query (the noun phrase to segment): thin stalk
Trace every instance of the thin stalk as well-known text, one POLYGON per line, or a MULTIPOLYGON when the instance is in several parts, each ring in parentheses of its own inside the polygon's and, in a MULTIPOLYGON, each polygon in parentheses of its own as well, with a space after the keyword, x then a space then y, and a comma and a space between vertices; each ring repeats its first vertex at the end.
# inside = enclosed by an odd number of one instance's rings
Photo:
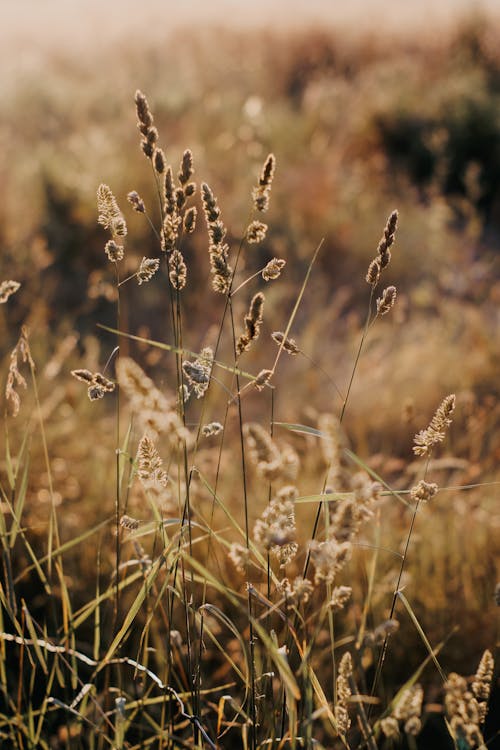
MULTIPOLYGON (((248 586, 248 611, 250 651, 250 708, 249 712, 251 720, 250 735, 250 744, 251 750, 256 750, 257 745, 256 734, 256 715, 255 692, 255 659, 253 617, 253 605, 250 588, 248 586)), ((239 435, 241 454, 242 478, 242 482, 244 501, 245 534, 246 548, 250 549, 249 519, 248 504, 247 476, 243 430, 243 422, 241 396, 237 396, 239 426, 239 435)), ((232 301, 228 296, 234 352, 235 365, 238 361, 238 357, 236 345, 236 334, 232 301)), ((250 564, 247 560, 247 581, 250 581, 250 564)), ((236 386, 238 394, 240 390, 239 383, 239 377, 236 373, 236 386)))
MULTIPOLYGON (((392 619, 394 614, 398 598, 398 594, 403 574, 409 548, 411 538, 420 502, 418 498, 413 511, 403 553, 398 576, 388 619, 392 619)), ((379 657, 371 691, 372 698, 375 693, 386 656, 390 636, 387 634, 385 637, 381 653, 379 657)), ((426 477, 430 460, 430 454, 428 455, 423 475, 423 480, 426 477)), ((368 719, 370 716, 371 704, 368 709, 368 719)))
POLYGON ((374 287, 371 287, 370 297, 368 307, 368 312, 362 336, 356 356, 350 378, 339 421, 342 423, 352 386, 364 343, 370 326, 372 311, 372 304, 374 292, 374 287))

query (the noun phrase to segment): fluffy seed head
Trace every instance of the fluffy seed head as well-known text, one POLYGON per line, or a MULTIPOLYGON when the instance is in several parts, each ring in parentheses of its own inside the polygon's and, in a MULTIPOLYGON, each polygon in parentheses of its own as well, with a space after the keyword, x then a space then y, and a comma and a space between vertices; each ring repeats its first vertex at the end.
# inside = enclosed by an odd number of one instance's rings
POLYGON ((428 454, 436 444, 444 440, 446 432, 452 421, 452 415, 454 411, 456 399, 454 394, 450 394, 442 402, 436 411, 428 427, 415 435, 414 440, 413 452, 420 457, 428 454))
POLYGON ((169 273, 169 278, 173 288, 180 291, 185 287, 187 276, 187 268, 182 255, 181 252, 176 249, 171 254, 168 259, 169 273))
POLYGON ((176 209, 175 191, 175 187, 172 169, 169 165, 166 170, 165 175, 163 189, 164 187, 164 193, 165 209, 166 213, 171 215, 175 213, 176 209))
POLYGON ((122 260, 124 256, 124 247, 118 244, 113 240, 109 240, 105 246, 105 252, 107 256, 110 261, 115 263, 122 260))
POLYGON ((260 332, 260 328, 263 320, 264 294, 259 291, 252 299, 250 304, 249 311, 244 320, 245 326, 245 332, 240 335, 237 344, 237 353, 241 354, 249 349, 252 342, 258 338, 260 332))
POLYGON ((193 156, 191 150, 187 149, 184 153, 178 175, 179 183, 183 186, 187 184, 192 176, 194 172, 193 165, 193 156))
POLYGON ((257 221, 252 221, 250 225, 247 227, 246 234, 246 239, 249 244, 255 244, 264 241, 268 227, 267 225, 261 222, 257 221))
POLYGON ((299 548, 295 540, 296 531, 294 507, 294 499, 299 495, 295 487, 284 487, 271 501, 255 524, 254 529, 254 540, 266 549, 279 561, 280 567, 286 566, 295 556, 299 548))
POLYGON ((366 278, 367 283, 374 287, 377 285, 380 278, 381 268, 379 259, 377 257, 371 261, 367 271, 366 278))
POLYGON ((101 184, 98 188, 97 193, 98 221, 105 229, 109 229, 114 236, 126 237, 127 229, 125 221, 114 196, 109 186, 105 184, 101 184))
POLYGON ((267 211, 269 204, 269 199, 272 181, 274 176, 276 160, 273 154, 269 154, 264 165, 260 176, 258 185, 252 190, 252 196, 255 209, 262 212, 267 211))
POLYGON ((228 554, 229 558, 239 572, 244 573, 249 562, 250 556, 250 551, 245 547, 240 544, 236 543, 232 543, 228 554))
POLYGON ((192 362, 188 360, 184 361, 182 365, 183 372, 196 395, 198 399, 205 395, 209 385, 213 363, 213 350, 209 347, 205 347, 197 358, 192 362))
POLYGON ((194 232, 196 223, 197 214, 197 210, 195 206, 188 208, 185 214, 184 219, 184 231, 188 234, 194 232))
POLYGON ((203 206, 206 218, 207 224, 215 223, 219 218, 220 214, 220 210, 217 205, 217 201, 210 187, 205 183, 201 184, 203 206))
MULTIPOLYGON (((390 215, 386 223, 383 236, 378 245, 377 251, 381 259, 388 253, 390 247, 393 245, 398 222, 398 213, 395 209, 390 215)), ((381 260, 381 268, 388 264, 389 260, 386 262, 381 260)))
POLYGON ((223 431, 223 425, 218 422, 212 422, 207 424, 202 427, 201 434, 205 437, 213 436, 218 434, 223 431))
POLYGON ((380 298, 378 298, 376 303, 377 307, 377 315, 383 315, 387 313, 391 310, 394 305, 396 298, 396 286, 388 286, 383 292, 380 298))
POLYGON ((281 453, 273 440, 263 427, 257 423, 249 423, 244 426, 244 433, 248 448, 251 461, 256 465, 258 473, 266 479, 271 480, 275 479, 281 474, 283 467, 281 453))
POLYGON ((381 720, 380 727, 385 737, 397 739, 399 736, 399 721, 392 716, 388 716, 381 720))
POLYGON ((485 650, 482 656, 472 684, 472 691, 477 700, 487 702, 489 698, 490 693, 494 667, 494 660, 491 651, 485 650))
POLYGON ((350 727, 350 720, 347 707, 351 696, 350 679, 352 675, 352 659, 350 653, 346 652, 343 656, 339 665, 338 676, 336 682, 336 690, 337 698, 335 706, 335 717, 337 722, 339 735, 345 735, 350 727))
POLYGON ((135 530, 139 528, 139 521, 127 515, 123 515, 120 519, 120 526, 125 529, 129 531, 135 530))
POLYGON ((116 364, 116 370, 118 383, 130 400, 132 409, 137 416, 141 428, 154 440, 160 435, 164 435, 169 441, 172 448, 177 448, 180 442, 189 441, 190 436, 179 417, 174 399, 170 399, 157 389, 153 382, 136 362, 129 357, 121 356, 116 364))
POLYGON ((0 304, 6 303, 10 296, 17 292, 20 287, 21 286, 19 282, 11 280, 5 280, 0 285, 0 304))
POLYGON ((144 202, 136 191, 132 191, 127 194, 127 198, 128 202, 133 206, 134 211, 141 213, 145 213, 145 206, 144 202))
POLYGON ((113 392, 115 389, 115 383, 107 378, 99 372, 93 373, 86 369, 79 369, 71 371, 71 373, 74 377, 88 386, 88 396, 90 401, 98 400, 104 397, 105 393, 113 392))
POLYGON ((139 443, 137 456, 138 466, 138 470, 137 474, 140 481, 145 490, 156 492, 167 485, 168 478, 166 472, 162 469, 163 463, 151 438, 146 433, 141 439, 139 443))
POLYGON ((139 285, 148 282, 155 274, 158 270, 159 266, 159 259, 156 259, 143 257, 139 269, 136 274, 136 277, 139 285))
MULTIPOLYGON (((137 90, 135 94, 135 99, 137 115, 139 122, 139 126, 142 125, 149 129, 153 125, 153 120, 146 97, 140 90, 137 90)), ((143 132, 141 129, 141 133, 143 132)))
POLYGON ((352 588, 347 586, 338 586, 333 589, 332 594, 328 607, 334 611, 338 611, 342 610, 347 602, 350 598, 352 593, 352 588))
POLYGON ((12 406, 12 414, 15 418, 18 415, 21 403, 19 395, 15 389, 18 386, 26 388, 27 384, 25 379, 19 371, 19 366, 21 361, 24 363, 28 362, 31 370, 34 371, 35 365, 31 355, 28 337, 28 330, 26 326, 22 326, 19 339, 11 354, 5 393, 6 400, 11 402, 12 406))
POLYGON ((263 389, 269 382, 274 373, 274 370, 264 369, 259 372, 257 376, 253 382, 254 387, 259 391, 263 390, 263 389))
POLYGON ((310 544, 311 559, 315 567, 315 584, 324 581, 328 584, 332 584, 337 574, 344 566, 350 558, 352 546, 350 542, 344 542, 340 543, 333 537, 323 542, 313 540, 310 544))
POLYGON ((404 691, 393 711, 393 716, 400 721, 406 721, 413 717, 420 717, 422 709, 423 695, 423 689, 418 683, 404 691))
POLYGON ((412 487, 410 492, 411 498, 415 501, 423 502, 427 502, 435 496, 438 491, 438 485, 434 483, 428 483, 421 479, 416 486, 412 487))
POLYGON ((266 282, 277 279, 280 275, 283 268, 286 264, 286 261, 278 258, 274 258, 270 261, 269 261, 262 271, 262 277, 266 282))
POLYGON ((284 333, 276 331, 271 334, 272 338, 278 346, 282 346, 284 351, 293 356, 297 355, 300 351, 294 339, 285 337, 284 333))
POLYGON ((276 164, 276 160, 274 154, 270 153, 267 157, 262 170, 259 181, 259 185, 263 187, 267 187, 271 185, 274 176, 276 164))
POLYGON ((156 148, 154 152, 154 159, 153 159, 155 171, 156 171, 158 175, 162 175, 165 171, 166 163, 164 152, 161 148, 156 148))
POLYGON ((162 251, 168 253, 174 250, 177 241, 182 220, 180 216, 176 212, 172 213, 167 212, 162 226, 161 241, 161 247, 162 251))

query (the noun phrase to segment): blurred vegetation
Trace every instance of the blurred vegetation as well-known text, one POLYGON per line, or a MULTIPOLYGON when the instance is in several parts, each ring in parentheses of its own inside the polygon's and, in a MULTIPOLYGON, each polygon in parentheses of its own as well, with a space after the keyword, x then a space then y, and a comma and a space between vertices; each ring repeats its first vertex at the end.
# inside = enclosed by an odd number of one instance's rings
MULTIPOLYGON (((341 404, 327 374, 345 391, 359 342, 369 290, 363 278, 391 209, 399 209, 400 227, 387 282, 398 286, 398 306, 371 333, 359 367, 345 425, 352 449, 395 489, 409 488, 416 475, 410 445, 445 394, 456 391, 458 406, 448 448, 451 459, 430 468, 440 485, 454 486, 498 481, 500 450, 499 360, 500 140, 500 27, 477 15, 448 30, 437 43, 421 38, 399 40, 379 30, 370 36, 315 29, 292 34, 270 29, 241 33, 220 29, 188 30, 160 43, 131 39, 97 51, 92 59, 67 58, 54 51, 39 70, 4 82, 0 130, 2 198, 0 209, 1 276, 21 281, 22 289, 0 311, 2 346, 6 364, 22 323, 29 324, 58 500, 62 538, 66 540, 112 514, 113 493, 109 488, 114 444, 113 407, 87 402, 84 389, 68 376, 74 367, 103 368, 115 341, 95 324, 115 325, 115 292, 103 249, 105 240, 96 220, 95 191, 101 181, 110 185, 129 223, 128 260, 132 274, 142 256, 157 255, 156 240, 146 222, 126 204, 126 193, 137 190, 155 215, 154 183, 138 144, 133 98, 136 87, 147 93, 169 162, 176 166, 185 147, 193 149, 197 181, 207 180, 217 194, 233 248, 246 227, 251 190, 267 152, 273 151, 278 159, 267 238, 260 249, 247 253, 239 272, 241 281, 276 255, 288 261, 281 281, 266 289, 268 314, 262 336, 285 326, 315 247, 326 238, 291 334, 315 364, 304 358, 289 360, 277 377, 276 420, 314 424, 321 413, 338 411, 341 404)), ((493 590, 500 577, 497 545, 500 517, 494 486, 460 492, 444 492, 420 514, 408 567, 411 602, 432 643, 440 642, 457 623, 461 633, 446 646, 446 667, 471 671, 482 649, 496 642, 493 590)), ((220 316, 208 283, 207 235, 200 227, 184 248, 190 276, 185 311, 192 337, 187 345, 197 351, 220 316)), ((155 278, 144 293, 127 284, 122 309, 123 328, 143 336, 165 340, 166 298, 161 279, 155 278)), ((31 442, 26 525, 36 532, 48 515, 48 480, 39 439, 31 442)), ((391 649, 390 674, 400 683, 426 655, 409 622, 391 649)), ((84 603, 95 562, 95 547, 83 545, 72 561, 71 587, 77 603, 84 603)), ((123 342, 123 351, 138 357, 160 386, 169 379, 169 359, 144 346, 123 342)), ((306 491, 317 492, 321 465, 309 438, 297 437, 294 445, 303 460, 306 491)), ((391 505, 381 545, 395 547, 407 520, 391 505)), ((34 403, 28 391, 17 424, 9 419, 8 436, 15 454, 34 403)), ((375 601, 380 619, 385 617, 395 570, 388 559, 375 601)), ((356 621, 366 589, 367 558, 361 549, 353 565, 358 580, 356 621)), ((252 372, 270 363, 271 344, 252 359, 252 372)), ((20 555, 18 569, 29 562, 20 555)), ((231 465, 224 482, 230 486, 231 465)))

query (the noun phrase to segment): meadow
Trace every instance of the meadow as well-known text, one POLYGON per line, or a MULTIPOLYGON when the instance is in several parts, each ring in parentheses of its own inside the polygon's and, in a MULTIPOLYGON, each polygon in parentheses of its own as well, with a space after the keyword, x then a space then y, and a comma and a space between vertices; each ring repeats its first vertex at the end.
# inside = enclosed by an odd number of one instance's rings
POLYGON ((386 30, 176 28, 170 35, 120 36, 82 56, 67 46, 43 51, 43 77, 36 57, 1 77, 2 201, 0 205, 2 355, 5 389, 0 471, 2 560, 0 584, 0 736, 2 747, 41 748, 451 748, 497 747, 498 737, 498 686, 499 596, 499 408, 500 65, 497 20, 474 14, 431 36, 386 30))

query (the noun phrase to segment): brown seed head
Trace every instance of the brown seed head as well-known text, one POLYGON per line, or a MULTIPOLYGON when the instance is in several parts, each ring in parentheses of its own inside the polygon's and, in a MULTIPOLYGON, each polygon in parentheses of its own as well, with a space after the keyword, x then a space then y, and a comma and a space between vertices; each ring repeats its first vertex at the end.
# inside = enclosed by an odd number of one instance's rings
POLYGON ((238 355, 249 349, 251 343, 259 337, 260 329, 263 319, 264 293, 258 292, 251 300, 249 311, 244 320, 245 324, 245 331, 240 337, 237 344, 238 355))
POLYGON ((252 221, 250 225, 247 227, 246 234, 247 242, 250 244, 255 244, 264 241, 268 227, 267 225, 261 222, 257 221, 252 221))
POLYGON ((0 304, 5 303, 21 286, 19 282, 11 280, 5 280, 0 285, 0 304))
POLYGON ((388 286, 382 293, 381 297, 377 299, 376 306, 377 304, 377 315, 383 315, 387 313, 391 310, 394 305, 396 298, 397 291, 395 286, 388 286))
POLYGON ((450 393, 442 402, 436 411, 428 427, 415 435, 413 451, 416 455, 423 456, 429 453, 436 444, 444 440, 446 431, 452 421, 452 417, 455 407, 455 395, 450 393))
POLYGON ((139 521, 127 515, 123 515, 120 519, 120 526, 125 529, 131 531, 138 529, 139 525, 139 521))
POLYGON ((151 127, 153 123, 153 118, 151 114, 147 100, 144 94, 138 89, 135 94, 135 99, 137 115, 139 122, 139 124, 145 126, 147 129, 151 127))
POLYGON ((264 369, 259 372, 257 376, 253 382, 254 387, 259 391, 263 390, 263 389, 269 382, 275 371, 267 369, 264 369))
POLYGON ((293 356, 301 352, 294 339, 285 337, 283 332, 276 331, 271 334, 272 338, 278 346, 283 345, 283 349, 289 354, 293 356))
POLYGON ((27 384, 25 379, 21 374, 19 370, 20 362, 28 363, 32 372, 35 370, 35 365, 31 355, 28 337, 28 329, 24 324, 21 328, 21 333, 18 342, 11 353, 7 380, 5 392, 6 400, 12 402, 12 414, 15 418, 18 415, 21 403, 19 395, 15 389, 18 386, 26 388, 27 384))
POLYGON ((197 212, 197 208, 194 206, 189 208, 186 212, 184 216, 184 231, 188 234, 194 232, 196 224, 197 212))
POLYGON ((270 153, 267 157, 262 170, 259 181, 259 185, 264 187, 266 186, 270 186, 274 177, 275 170, 276 164, 276 160, 274 154, 270 153))
POLYGON ((97 193, 98 221, 105 229, 109 229, 113 235, 122 237, 126 236, 127 232, 126 224, 111 189, 105 184, 101 184, 98 188, 97 193))
POLYGON ((165 170, 166 164, 165 156, 163 150, 160 148, 156 148, 154 154, 154 166, 155 170, 159 175, 163 174, 165 170))
POLYGON ((137 280, 139 285, 143 283, 148 282, 155 274, 158 270, 159 266, 159 259, 156 259, 143 257, 136 275, 137 280))
POLYGON ((201 184, 203 206, 206 218, 207 224, 211 224, 218 220, 220 214, 220 210, 217 205, 217 201, 210 187, 205 183, 201 184))
POLYGON ((166 170, 165 174, 164 183, 164 191, 165 211, 170 215, 174 214, 176 209, 175 190, 174 180, 173 175, 172 168, 169 166, 166 170))
POLYGON ((253 189, 252 194, 254 206, 257 210, 263 212, 267 211, 269 204, 269 199, 272 182, 274 176, 276 160, 273 154, 269 154, 263 168, 260 176, 258 185, 253 189))
POLYGON ((201 434, 205 437, 213 436, 218 434, 223 431, 223 425, 218 422, 212 422, 203 426, 201 430, 201 434))
POLYGON ((381 268, 380 262, 379 258, 375 258, 370 264, 366 275, 366 279, 367 283, 374 287, 376 286, 380 278, 381 268))
POLYGON ((428 483, 423 480, 421 480, 416 486, 412 487, 410 492, 411 498, 415 501, 426 502, 433 498, 437 494, 438 490, 438 485, 434 483, 428 483))
POLYGON ((170 255, 168 260, 169 270, 169 279, 174 289, 179 290, 184 288, 186 284, 187 274, 187 268, 182 255, 180 251, 176 249, 170 255))
POLYGON ((124 256, 124 248, 122 245, 118 245, 114 240, 109 240, 105 246, 105 252, 107 256, 110 261, 115 263, 122 260, 124 256))
POLYGON ((187 184, 194 173, 193 164, 193 156, 191 150, 188 149, 184 152, 178 176, 179 181, 182 186, 187 184))
POLYGON ((145 213, 145 206, 144 202, 136 191, 132 191, 127 194, 127 199, 132 206, 135 211, 141 213, 145 213))
POLYGON ((262 277, 264 281, 268 282, 268 281, 277 279, 280 275, 282 270, 286 264, 286 260, 274 258, 268 262, 262 271, 262 277))

